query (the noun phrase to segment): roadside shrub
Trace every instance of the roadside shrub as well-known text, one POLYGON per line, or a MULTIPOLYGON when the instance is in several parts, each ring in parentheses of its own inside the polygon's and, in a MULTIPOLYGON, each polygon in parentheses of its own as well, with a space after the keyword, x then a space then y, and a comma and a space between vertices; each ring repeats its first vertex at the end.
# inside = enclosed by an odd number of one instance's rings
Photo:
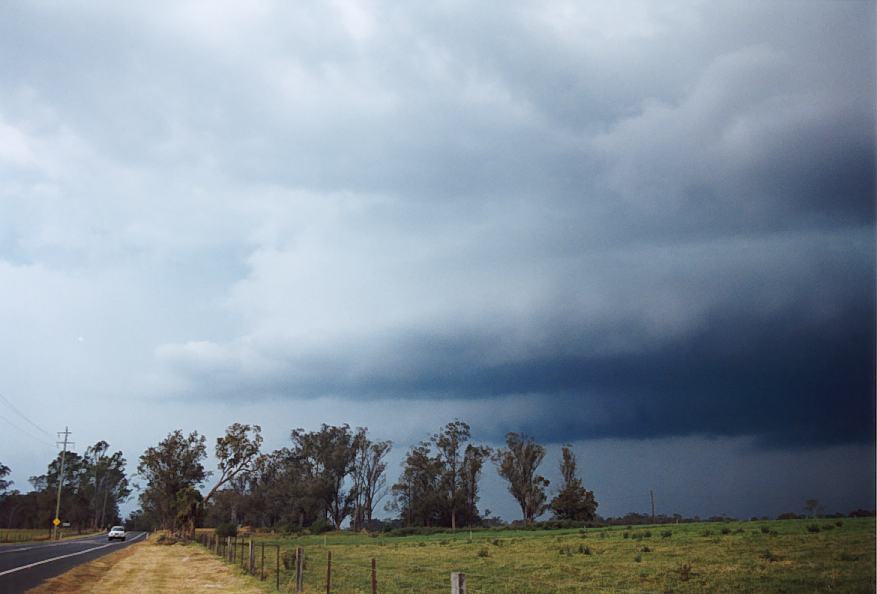
POLYGON ((742 528, 737 528, 734 532, 734 534, 740 534, 744 533, 744 529, 742 528))
POLYGON ((723 535, 727 535, 731 533, 731 529, 728 527, 722 527, 721 530, 721 534, 723 535))
POLYGON ((808 524, 806 528, 808 532, 812 533, 816 533, 820 532, 820 527, 816 524, 808 524))
POLYGON ((217 525, 215 529, 215 533, 217 537, 222 538, 232 537, 236 537, 238 532, 238 528, 236 524, 233 524, 224 522, 217 525))
POLYGON ((490 553, 487 547, 482 547, 478 552, 478 557, 481 558, 486 558, 490 556, 490 553))
POLYGON ((661 532, 661 537, 664 538, 668 538, 672 537, 672 531, 668 530, 665 530, 661 532))
POLYGON ((559 554, 562 555, 570 556, 572 555, 572 551, 570 547, 568 546, 563 546, 559 548, 559 554))
POLYGON ((779 534, 777 530, 771 529, 769 533, 772 536, 778 536, 779 534))
POLYGON ((174 535, 167 533, 161 533, 156 540, 156 544, 165 545, 171 545, 175 544, 180 541, 174 535))
POLYGON ((770 528, 767 526, 761 526, 760 530, 762 534, 767 534, 770 532, 770 528))
POLYGON ((832 530, 834 529, 834 525, 832 524, 825 524, 821 526, 821 530, 825 531, 826 530, 832 530))
POLYGON ((638 554, 634 557, 634 561, 639 564, 642 560, 642 556, 639 554, 638 554))
POLYGON ((588 546, 584 545, 579 545, 578 552, 581 554, 587 555, 591 555, 592 553, 591 549, 588 546))
POLYGON ((646 546, 642 546, 640 550, 642 552, 647 553, 652 552, 652 549, 650 547, 646 546))
POLYGON ((646 530, 643 534, 643 537, 646 538, 651 538, 652 534, 650 530, 646 530))
POLYGON ((502 545, 502 541, 500 540, 501 539, 495 538, 491 540, 491 544, 498 547, 502 545))
POLYGON ((835 523, 836 526, 839 527, 843 526, 843 522, 841 520, 837 520, 835 523))
POLYGON ((703 537, 708 537, 712 536, 712 531, 710 530, 705 530, 702 534, 703 537))
POLYGON ((623 531, 623 537, 624 539, 628 539, 630 536, 629 532, 625 531, 624 533, 623 531))

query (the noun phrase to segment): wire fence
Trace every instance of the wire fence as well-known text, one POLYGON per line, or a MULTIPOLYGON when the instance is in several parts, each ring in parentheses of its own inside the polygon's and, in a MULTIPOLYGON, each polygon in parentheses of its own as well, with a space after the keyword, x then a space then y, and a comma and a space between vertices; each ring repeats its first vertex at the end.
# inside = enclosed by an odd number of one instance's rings
MULTIPOLYGON (((233 537, 221 538, 211 533, 199 533, 197 539, 202 545, 226 561, 263 582, 266 588, 281 592, 346 592, 373 594, 380 592, 404 593, 441 592, 455 591, 451 587, 452 574, 460 570, 452 560, 427 562, 388 555, 381 557, 380 567, 377 559, 351 553, 344 546, 320 545, 298 546, 288 543, 277 543, 263 537, 233 537)), ((490 593, 495 594, 526 594, 571 593, 583 592, 581 584, 540 586, 540 581, 525 573, 516 576, 491 574, 464 570, 466 587, 456 591, 466 594, 490 593)))

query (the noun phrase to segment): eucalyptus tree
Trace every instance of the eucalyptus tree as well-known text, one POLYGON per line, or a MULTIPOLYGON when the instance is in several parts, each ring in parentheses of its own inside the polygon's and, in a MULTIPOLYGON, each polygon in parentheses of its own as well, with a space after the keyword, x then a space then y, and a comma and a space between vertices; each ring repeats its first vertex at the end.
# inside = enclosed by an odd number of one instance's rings
POLYGON ((536 472, 545 455, 545 449, 531 437, 510 431, 506 436, 506 447, 498 450, 494 455, 494 459, 498 467, 498 472, 508 483, 508 489, 520 506, 524 521, 528 524, 548 509, 546 490, 550 482, 536 472))

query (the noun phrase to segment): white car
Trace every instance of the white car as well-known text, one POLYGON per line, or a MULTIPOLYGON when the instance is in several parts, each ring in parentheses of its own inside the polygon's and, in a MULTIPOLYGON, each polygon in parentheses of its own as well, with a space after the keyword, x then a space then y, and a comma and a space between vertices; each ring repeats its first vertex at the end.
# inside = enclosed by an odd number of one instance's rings
POLYGON ((108 533, 107 537, 109 542, 117 539, 122 541, 126 541, 126 532, 123 526, 113 526, 108 533))

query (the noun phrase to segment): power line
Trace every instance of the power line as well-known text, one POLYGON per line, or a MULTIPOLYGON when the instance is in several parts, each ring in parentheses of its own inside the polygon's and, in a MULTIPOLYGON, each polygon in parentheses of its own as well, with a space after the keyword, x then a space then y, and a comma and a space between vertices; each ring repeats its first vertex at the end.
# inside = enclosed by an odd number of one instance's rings
POLYGON ((32 434, 18 426, 7 418, 1 415, 0 416, 0 420, 4 421, 9 425, 23 434, 45 446, 55 451, 55 446, 32 434))
POLYGON ((52 437, 52 434, 31 420, 14 406, 1 392, 0 394, 0 400, 6 403, 9 408, 28 423, 40 431, 48 437, 52 437))

